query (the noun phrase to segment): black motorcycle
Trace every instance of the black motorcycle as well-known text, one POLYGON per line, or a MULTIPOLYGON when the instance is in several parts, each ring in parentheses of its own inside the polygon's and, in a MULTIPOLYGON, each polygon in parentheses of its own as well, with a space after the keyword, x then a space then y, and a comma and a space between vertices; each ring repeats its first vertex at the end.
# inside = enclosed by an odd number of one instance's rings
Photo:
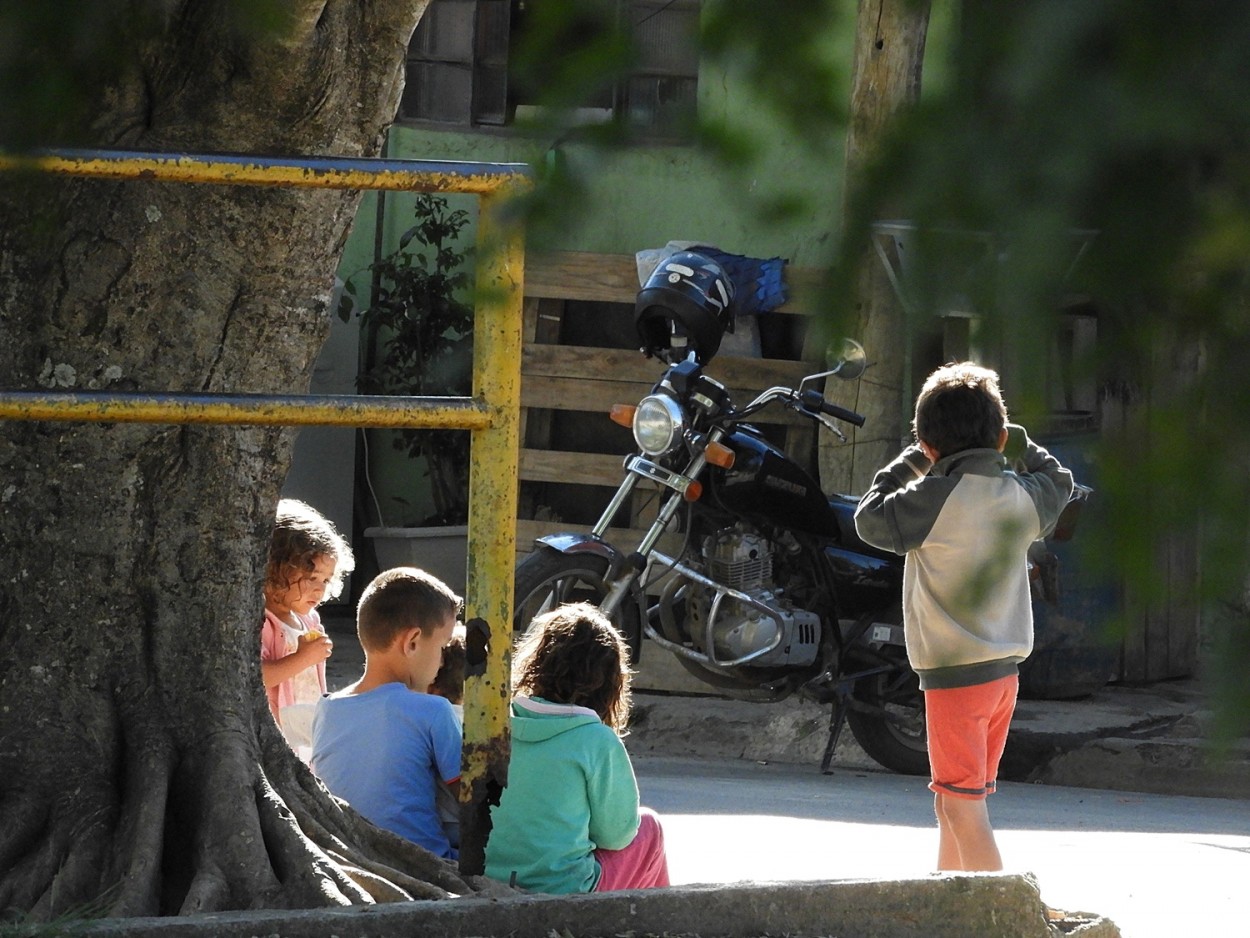
POLYGON ((515 627, 522 630, 534 616, 566 602, 587 601, 601 607, 637 651, 642 637, 672 654, 691 675, 729 697, 772 703, 795 693, 831 707, 829 735, 821 767, 827 773, 844 723, 867 754, 886 768, 905 774, 928 773, 923 696, 905 655, 901 605, 903 557, 865 545, 854 529, 855 496, 826 496, 814 477, 749 422, 766 407, 781 406, 820 423, 846 441, 835 420, 863 426, 863 416, 825 401, 820 385, 825 378, 857 379, 866 367, 863 347, 848 339, 830 370, 804 378, 797 389, 773 386, 742 407, 736 406, 726 388, 704 372, 732 318, 722 306, 721 272, 695 255, 679 256, 667 277, 639 293, 637 324, 645 352, 669 363, 663 377, 636 406, 614 408, 613 420, 631 426, 639 452, 624 459, 624 481, 589 534, 563 533, 542 537, 517 569, 515 627), (608 542, 606 532, 639 485, 658 487, 663 499, 653 523, 632 548, 608 542), (663 535, 679 532, 681 547, 671 557, 658 547, 663 535))

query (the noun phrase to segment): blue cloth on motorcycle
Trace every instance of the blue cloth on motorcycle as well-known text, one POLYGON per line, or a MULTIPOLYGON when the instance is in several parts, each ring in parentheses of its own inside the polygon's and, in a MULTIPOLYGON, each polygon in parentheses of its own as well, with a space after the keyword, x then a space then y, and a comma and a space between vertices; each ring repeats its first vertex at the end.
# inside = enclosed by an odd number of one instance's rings
POLYGON ((733 254, 705 245, 695 245, 690 249, 710 258, 720 264, 732 281, 736 292, 735 310, 738 315, 754 315, 770 311, 786 302, 788 295, 783 273, 787 260, 778 256, 766 259, 733 254))

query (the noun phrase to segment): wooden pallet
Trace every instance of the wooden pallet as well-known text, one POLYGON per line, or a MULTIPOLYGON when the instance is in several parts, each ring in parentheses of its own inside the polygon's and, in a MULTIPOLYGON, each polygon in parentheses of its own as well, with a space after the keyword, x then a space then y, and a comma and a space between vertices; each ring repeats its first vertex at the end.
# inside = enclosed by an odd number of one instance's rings
MULTIPOLYGON (((529 553, 535 537, 559 530, 586 530, 594 520, 551 520, 550 506, 544 503, 542 485, 564 488, 563 502, 578 499, 566 490, 585 492, 585 509, 595 514, 606 502, 603 488, 614 488, 620 483, 622 459, 633 450, 628 434, 617 434, 622 444, 608 452, 591 451, 554 431, 560 412, 602 415, 605 436, 613 428, 607 416, 613 403, 636 403, 663 373, 663 365, 625 344, 633 339, 632 308, 639 285, 633 256, 565 252, 527 256, 521 393, 523 410, 519 478, 522 488, 517 532, 519 554, 529 553), (569 316, 576 316, 582 341, 574 345, 565 337, 569 316), (615 337, 598 345, 585 344, 586 335, 615 337)), ((818 366, 792 358, 762 358, 729 353, 717 356, 706 371, 727 386, 737 401, 747 401, 762 389, 782 383, 792 386, 818 366)), ((814 458, 814 430, 811 423, 778 408, 759 415, 759 424, 777 426, 788 450, 806 461, 814 458)), ((769 315, 805 315, 804 303, 817 294, 819 272, 786 269, 792 300, 769 315)), ((615 532, 624 540, 642 535, 653 500, 649 492, 636 494, 630 509, 630 528, 615 532)))

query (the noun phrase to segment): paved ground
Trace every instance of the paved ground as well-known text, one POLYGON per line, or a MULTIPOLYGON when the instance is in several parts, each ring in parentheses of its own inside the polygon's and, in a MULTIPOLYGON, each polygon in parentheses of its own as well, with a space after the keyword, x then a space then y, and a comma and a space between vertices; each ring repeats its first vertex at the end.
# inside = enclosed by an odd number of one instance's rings
MULTIPOLYGON (((1207 707, 1198 681, 1188 680, 1139 688, 1110 686, 1085 699, 1059 701, 1020 701, 1010 734, 1000 776, 1004 780, 1157 793, 1236 798, 1250 797, 1250 745, 1237 746, 1226 763, 1215 760, 1201 734, 1207 707)), ((735 758, 819 766, 827 736, 828 710, 796 699, 770 705, 717 699, 640 694, 636 696, 636 725, 629 743, 636 752, 735 758)), ((844 731, 832 769, 878 769, 844 731)))
MULTIPOLYGON (((1157 793, 1250 799, 1250 740, 1243 740, 1224 763, 1213 760, 1201 733, 1208 709, 1198 680, 1188 680, 1133 687, 1111 685, 1084 699, 1019 702, 1002 768, 1003 780, 1157 793)), ((794 698, 777 704, 754 704, 720 698, 639 693, 635 694, 635 724, 627 744, 635 754, 686 755, 808 765, 817 770, 827 738, 828 710, 794 698)), ((359 676, 363 658, 349 619, 326 619, 336 649, 326 668, 331 688, 342 687, 359 676)), ((844 731, 833 765, 834 771, 878 768, 844 731)))
MULTIPOLYGON (((925 877, 934 867, 937 838, 926 781, 873 770, 842 768, 825 778, 811 766, 721 759, 644 755, 634 759, 644 802, 662 813, 674 884, 820 880, 855 877, 884 880, 925 877)), ((1175 938, 1186 935, 1234 935, 1247 933, 1227 924, 1244 916, 1244 889, 1250 878, 1250 803, 1226 799, 1155 795, 1006 782, 990 800, 990 810, 1007 871, 1034 875, 1044 901, 1052 907, 1098 913, 1116 923, 1125 938, 1175 938)))
MULTIPOLYGON (((1035 874, 1045 903, 1109 917, 1127 938, 1218 933, 1238 909, 1250 846, 1250 761, 1244 748, 1232 763, 1221 768, 1208 759, 1201 736, 1206 702, 1197 681, 1183 681, 1138 688, 1110 686, 1084 700, 1020 702, 1004 773, 992 810, 1008 869, 1035 874)), ((793 700, 770 706, 717 698, 637 693, 635 727, 626 742, 636 759, 644 800, 665 813, 674 885, 719 884, 720 893, 695 893, 689 901, 712 908, 771 881, 784 891, 768 901, 787 903, 804 881, 863 878, 886 892, 905 881, 910 895, 924 893, 936 838, 925 781, 882 772, 845 734, 829 778, 818 773, 828 719, 827 710, 793 700)), ((329 622, 336 645, 327 673, 332 687, 342 687, 359 676, 362 656, 348 621, 329 622)))

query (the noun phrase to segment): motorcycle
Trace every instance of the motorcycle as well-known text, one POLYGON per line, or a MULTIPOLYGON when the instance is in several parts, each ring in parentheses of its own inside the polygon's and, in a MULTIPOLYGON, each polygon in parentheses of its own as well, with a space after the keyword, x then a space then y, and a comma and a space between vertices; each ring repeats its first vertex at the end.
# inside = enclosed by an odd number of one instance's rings
POLYGON ((928 773, 923 695, 905 654, 901 604, 903 557, 868 546, 856 534, 853 517, 859 499, 845 495, 826 496, 813 476, 749 422, 766 407, 785 407, 847 440, 837 421, 863 426, 865 417, 826 401, 819 385, 825 379, 857 380, 867 367, 863 347, 847 339, 829 370, 802 378, 798 388, 772 386, 741 407, 704 369, 718 348, 728 317, 691 312, 669 297, 659 310, 660 328, 640 293, 638 322, 644 353, 663 359, 668 368, 638 405, 613 407, 613 420, 632 427, 638 452, 624 459, 624 479, 590 532, 542 536, 516 570, 515 628, 522 631, 534 616, 568 602, 586 601, 598 606, 618 627, 637 656, 642 639, 671 654, 694 677, 728 697, 772 703, 794 694, 832 708, 821 770, 827 774, 844 725, 871 759, 904 775, 928 773), (638 544, 628 547, 608 541, 609 528, 637 486, 657 486, 663 502, 638 544), (679 533, 681 548, 671 555, 660 549, 661 538, 670 530, 679 533))

